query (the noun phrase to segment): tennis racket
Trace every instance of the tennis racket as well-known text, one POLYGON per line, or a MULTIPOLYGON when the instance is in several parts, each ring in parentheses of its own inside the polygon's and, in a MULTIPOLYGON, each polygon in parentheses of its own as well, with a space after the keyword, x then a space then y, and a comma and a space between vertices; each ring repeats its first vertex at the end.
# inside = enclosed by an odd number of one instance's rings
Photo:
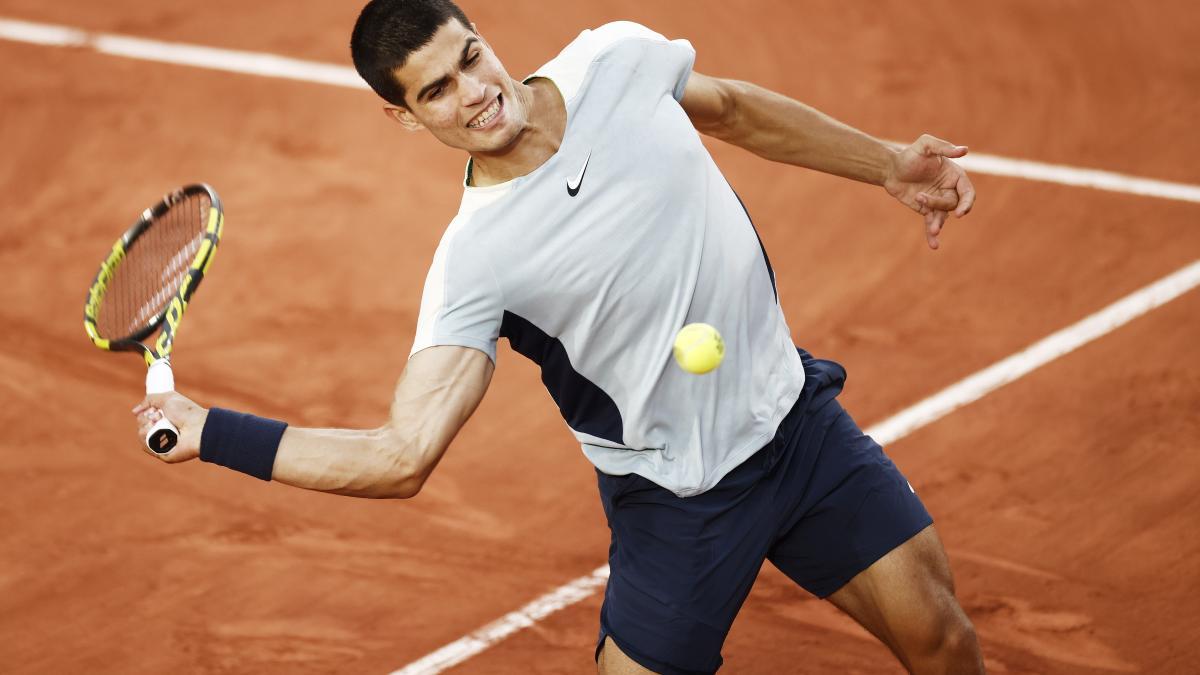
MULTIPOLYGON (((174 391, 174 380, 170 362, 173 342, 190 299, 207 273, 216 252, 223 229, 223 214, 219 197, 209 185, 197 184, 179 188, 143 212, 140 217, 115 243, 102 263, 87 293, 84 315, 85 330, 94 344, 103 350, 141 352, 148 367, 146 382, 147 395, 174 391)), ((146 434, 145 443, 149 449, 159 454, 169 452, 178 442, 178 429, 164 417, 146 434)))

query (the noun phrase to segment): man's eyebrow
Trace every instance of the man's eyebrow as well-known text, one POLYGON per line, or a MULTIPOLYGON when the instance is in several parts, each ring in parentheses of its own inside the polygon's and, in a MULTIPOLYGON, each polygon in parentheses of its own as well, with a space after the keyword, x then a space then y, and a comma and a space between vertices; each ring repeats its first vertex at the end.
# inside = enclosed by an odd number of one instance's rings
MULTIPOLYGON (((439 87, 443 86, 448 83, 450 79, 450 75, 444 75, 439 79, 424 86, 417 94, 417 100, 423 100, 428 93, 439 87)), ((471 47, 479 41, 477 37, 471 35, 467 40, 461 53, 460 58, 460 67, 465 67, 468 59, 468 54, 471 47)))

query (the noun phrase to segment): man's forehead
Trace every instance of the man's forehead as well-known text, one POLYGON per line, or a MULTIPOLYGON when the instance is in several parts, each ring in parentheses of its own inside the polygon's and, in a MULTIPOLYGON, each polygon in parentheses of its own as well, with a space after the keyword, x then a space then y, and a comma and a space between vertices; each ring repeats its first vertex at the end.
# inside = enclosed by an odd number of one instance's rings
POLYGON ((473 41, 478 40, 477 36, 458 21, 452 18, 435 32, 429 43, 410 54, 404 65, 396 69, 393 73, 406 88, 423 86, 430 79, 435 79, 446 74, 446 71, 458 63, 464 48, 473 41))

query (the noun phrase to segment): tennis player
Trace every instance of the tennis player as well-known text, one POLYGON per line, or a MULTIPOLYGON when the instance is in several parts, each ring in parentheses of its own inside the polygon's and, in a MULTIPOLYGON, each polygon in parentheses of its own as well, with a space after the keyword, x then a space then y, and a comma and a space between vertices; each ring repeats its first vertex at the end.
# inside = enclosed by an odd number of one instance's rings
POLYGON ((483 396, 492 377, 498 337, 541 366, 543 381, 597 472, 600 495, 611 530, 610 576, 601 613, 597 655, 600 672, 708 673, 719 669, 723 640, 766 559, 805 589, 839 607, 887 645, 912 673, 981 673, 983 666, 973 627, 956 600, 948 561, 926 510, 898 469, 837 403, 846 371, 795 347, 776 294, 774 272, 746 210, 701 143, 698 130, 767 158, 878 185, 924 218, 924 237, 935 250, 947 217, 967 215, 975 198, 970 180, 952 160, 967 149, 927 136, 898 151, 787 97, 748 84, 693 73, 694 48, 633 23, 617 22, 586 31, 524 81, 511 79, 486 40, 459 8, 445 0, 373 0, 363 10, 352 35, 352 54, 357 70, 384 100, 386 113, 407 130, 424 130, 468 155, 461 208, 444 235, 427 277, 413 350, 397 386, 388 423, 371 430, 307 430, 221 408, 205 409, 178 394, 150 397, 135 409, 141 434, 164 411, 182 434, 165 462, 199 459, 303 488, 364 497, 414 497, 483 396), (673 337, 683 325, 702 320, 723 332, 728 348, 722 367, 702 377, 683 372, 671 360, 673 337))

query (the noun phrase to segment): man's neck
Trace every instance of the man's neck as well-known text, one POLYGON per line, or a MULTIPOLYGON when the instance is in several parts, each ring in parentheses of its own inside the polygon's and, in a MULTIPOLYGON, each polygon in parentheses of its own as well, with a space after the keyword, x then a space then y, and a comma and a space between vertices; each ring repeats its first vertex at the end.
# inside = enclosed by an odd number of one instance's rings
POLYGON ((476 187, 485 187, 502 183, 528 174, 546 162, 560 147, 566 128, 566 111, 565 104, 556 86, 549 79, 537 78, 528 84, 518 83, 516 89, 521 104, 529 113, 526 127, 511 144, 499 151, 492 153, 472 153, 469 185, 476 187))

